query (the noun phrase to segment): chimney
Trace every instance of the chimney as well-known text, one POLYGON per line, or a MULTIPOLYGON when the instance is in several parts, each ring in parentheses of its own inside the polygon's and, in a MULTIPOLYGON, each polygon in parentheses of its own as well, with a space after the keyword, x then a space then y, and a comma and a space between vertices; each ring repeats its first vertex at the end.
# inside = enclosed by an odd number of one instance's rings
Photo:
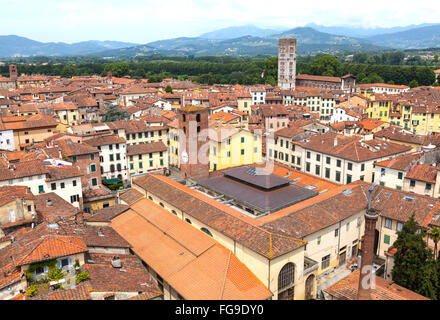
POLYGON ((119 257, 118 256, 114 256, 111 261, 112 267, 115 268, 120 268, 122 267, 122 263, 119 257))
POLYGON ((338 144, 337 137, 335 137, 334 140, 334 146, 335 148, 338 144))
POLYGON ((375 274, 373 268, 374 244, 375 236, 375 232, 376 222, 378 218, 378 214, 377 210, 369 208, 366 211, 364 215, 365 219, 365 227, 364 236, 362 242, 362 250, 360 270, 357 300, 371 300, 371 290, 374 285, 375 278, 375 274))
POLYGON ((75 219, 76 223, 81 224, 83 224, 84 220, 84 216, 82 211, 80 212, 79 212, 75 215, 75 219))

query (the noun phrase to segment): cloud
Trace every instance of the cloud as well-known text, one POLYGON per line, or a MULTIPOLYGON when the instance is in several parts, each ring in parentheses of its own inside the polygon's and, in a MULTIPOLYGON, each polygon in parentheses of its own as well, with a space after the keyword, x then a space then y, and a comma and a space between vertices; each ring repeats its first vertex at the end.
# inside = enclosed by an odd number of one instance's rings
POLYGON ((42 41, 56 41, 73 42, 87 40, 116 40, 143 43, 156 40, 184 36, 196 36, 202 33, 229 26, 252 24, 262 27, 280 27, 291 28, 311 23, 326 25, 360 25, 366 27, 391 27, 391 26, 437 22, 440 15, 440 6, 434 6, 428 1, 416 3, 408 0, 369 0, 368 3, 349 0, 324 0, 306 1, 276 0, 222 0, 169 0, 165 1, 149 0, 79 0, 75 1, 59 0, 0 0, 3 15, 0 27, 0 34, 16 34, 42 41))

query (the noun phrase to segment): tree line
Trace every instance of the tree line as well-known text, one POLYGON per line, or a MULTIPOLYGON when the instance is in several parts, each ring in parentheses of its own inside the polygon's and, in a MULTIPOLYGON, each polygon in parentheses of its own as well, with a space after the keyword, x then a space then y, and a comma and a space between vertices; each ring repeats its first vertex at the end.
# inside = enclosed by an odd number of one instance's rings
MULTIPOLYGON (((277 57, 233 57, 229 56, 207 57, 166 57, 158 55, 136 57, 137 61, 127 62, 120 61, 116 62, 98 60, 93 62, 32 64, 26 63, 17 63, 19 73, 34 74, 56 75, 68 78, 73 76, 96 75, 105 76, 109 70, 116 77, 130 76, 136 78, 147 78, 151 82, 160 82, 163 78, 173 77, 182 80, 189 80, 201 84, 240 84, 244 85, 265 84, 277 85, 277 77, 278 61, 277 57)), ((296 73, 339 77, 346 74, 351 74, 356 77, 358 83, 370 83, 377 82, 407 85, 432 85, 435 81, 434 68, 426 66, 414 66, 356 63, 343 63, 337 57, 329 55, 321 55, 310 59, 306 57, 298 60, 296 73)), ((8 77, 8 64, 0 66, 0 74, 8 77)))

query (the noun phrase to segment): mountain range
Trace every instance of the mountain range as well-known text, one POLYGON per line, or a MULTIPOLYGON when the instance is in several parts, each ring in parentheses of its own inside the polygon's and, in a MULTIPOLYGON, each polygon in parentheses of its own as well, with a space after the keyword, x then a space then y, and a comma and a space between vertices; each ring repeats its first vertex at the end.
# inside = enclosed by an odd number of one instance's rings
POLYGON ((171 39, 155 41, 143 44, 113 41, 87 41, 70 44, 59 42, 44 43, 13 35, 7 36, 0 36, 0 57, 27 56, 42 56, 91 55, 103 57, 131 56, 156 54, 169 55, 193 55, 197 56, 208 55, 276 55, 278 46, 278 38, 298 38, 297 53, 301 55, 306 54, 323 53, 334 54, 342 51, 357 52, 373 52, 391 50, 418 49, 440 47, 440 24, 426 24, 401 27, 368 29, 360 27, 340 26, 328 27, 314 24, 310 24, 305 27, 299 27, 283 31, 278 28, 266 29, 251 25, 225 28, 205 33, 197 37, 182 37, 171 39))

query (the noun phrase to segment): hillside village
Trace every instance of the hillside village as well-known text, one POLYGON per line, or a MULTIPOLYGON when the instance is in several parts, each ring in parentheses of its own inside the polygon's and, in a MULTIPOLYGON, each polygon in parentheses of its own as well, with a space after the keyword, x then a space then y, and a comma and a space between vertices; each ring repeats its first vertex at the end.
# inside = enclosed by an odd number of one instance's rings
MULTIPOLYGON (((7 300, 268 300, 335 300, 378 299, 383 300, 428 299, 392 282, 396 235, 414 212, 417 223, 427 230, 440 226, 440 92, 439 87, 411 87, 379 83, 357 84, 354 76, 333 77, 295 74, 296 39, 288 39, 279 45, 278 86, 204 85, 168 78, 159 83, 127 77, 75 76, 70 78, 20 74, 20 65, 9 65, 10 75, 0 79, 0 299, 7 300), (375 268, 376 288, 359 290, 361 261, 369 261, 375 268)), ((428 245, 434 249, 434 242, 427 237, 428 245)))

